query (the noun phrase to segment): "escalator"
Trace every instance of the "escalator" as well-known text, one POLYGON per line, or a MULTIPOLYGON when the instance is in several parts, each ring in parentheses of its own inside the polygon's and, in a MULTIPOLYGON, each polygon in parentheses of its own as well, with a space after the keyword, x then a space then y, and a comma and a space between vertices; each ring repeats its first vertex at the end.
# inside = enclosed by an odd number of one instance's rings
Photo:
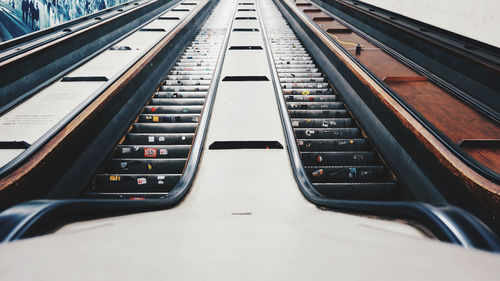
MULTIPOLYGON (((309 179, 316 190, 325 196, 338 199, 363 200, 404 200, 407 196, 391 170, 387 167, 351 114, 334 88, 322 73, 301 43, 284 21, 275 20, 281 25, 273 25, 268 32, 268 37, 282 90, 283 96, 288 110, 301 160, 309 179)), ((280 15, 273 15, 275 19, 280 15)))
POLYGON ((162 84, 136 119, 95 178, 91 186, 85 196, 97 198, 130 198, 134 199, 157 198, 165 195, 176 186, 184 170, 198 126, 224 37, 225 30, 219 29, 203 28, 184 52, 166 77, 162 84))

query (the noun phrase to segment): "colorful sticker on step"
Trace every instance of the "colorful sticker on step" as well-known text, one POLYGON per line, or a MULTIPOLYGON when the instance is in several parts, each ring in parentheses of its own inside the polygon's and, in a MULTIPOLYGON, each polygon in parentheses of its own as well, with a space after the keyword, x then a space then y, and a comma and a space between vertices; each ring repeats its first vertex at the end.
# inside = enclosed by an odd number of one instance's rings
POLYGON ((121 153, 123 154, 127 154, 131 153, 131 148, 129 147, 122 147, 121 149, 121 153))
POLYGON ((153 136, 149 136, 148 138, 148 142, 154 143, 153 142, 155 141, 155 137, 153 136))
POLYGON ((355 168, 349 168, 349 173, 348 177, 350 178, 354 178, 355 177, 357 173, 357 169, 355 168))
POLYGON ((147 179, 145 178, 138 178, 137 180, 137 184, 140 185, 148 184, 147 183, 147 179))
POLYGON ((153 122, 159 122, 159 116, 153 116, 152 119, 153 122))
POLYGON ((309 95, 310 93, 311 92, 307 90, 303 90, 305 91, 302 91, 302 95, 309 95))
POLYGON ((323 175, 324 171, 323 169, 318 169, 320 170, 317 170, 312 173, 313 177, 317 177, 323 175))
POLYGON ((166 149, 160 149, 159 154, 163 156, 168 155, 168 150, 166 149))
POLYGON ((165 176, 158 176, 157 179, 157 184, 162 185, 165 183, 165 176))
POLYGON ((121 177, 119 176, 113 176, 115 175, 111 176, 110 175, 109 180, 113 182, 116 181, 120 181, 121 179, 121 177))
POLYGON ((126 162, 120 162, 120 166, 122 170, 128 170, 128 162, 124 161, 126 162))
POLYGON ((144 148, 144 157, 156 157, 157 155, 157 149, 155 148, 144 148))

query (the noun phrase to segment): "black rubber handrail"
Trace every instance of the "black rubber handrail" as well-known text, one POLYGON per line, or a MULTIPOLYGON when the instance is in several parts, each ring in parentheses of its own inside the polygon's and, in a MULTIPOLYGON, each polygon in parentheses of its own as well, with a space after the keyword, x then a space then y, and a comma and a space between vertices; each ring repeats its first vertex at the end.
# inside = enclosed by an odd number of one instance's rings
POLYGON ((427 204, 415 202, 386 202, 347 200, 330 199, 325 197, 315 190, 308 178, 301 161, 287 109, 282 93, 281 85, 267 37, 264 25, 261 20, 262 30, 265 48, 268 53, 268 62, 271 68, 271 74, 280 113, 290 159, 295 178, 301 192, 307 200, 318 206, 343 212, 373 215, 407 219, 417 221, 429 229, 439 240, 455 244, 467 248, 476 248, 500 253, 500 243, 498 237, 486 226, 476 218, 467 212, 454 206, 442 206, 438 207, 427 204))
MULTIPOLYGON (((492 170, 476 160, 463 151, 459 146, 452 141, 444 134, 428 121, 416 110, 388 86, 378 78, 368 69, 362 64, 339 43, 330 36, 325 31, 320 28, 316 29, 326 36, 334 44, 361 69, 399 104, 427 130, 443 144, 448 149, 463 162, 474 170, 495 183, 500 184, 500 174, 492 170)), ((396 54, 396 58, 400 60, 404 63, 411 66, 415 65, 415 64, 404 58, 375 39, 371 38, 374 41, 382 48, 392 54, 396 54)), ((446 83, 434 75, 425 71, 425 75, 431 80, 436 79, 440 81, 438 84, 446 83)), ((500 119, 499 115, 491 113, 494 115, 489 115, 496 123, 500 119)), ((481 108, 481 105, 473 100, 469 100, 469 104, 473 103, 475 108, 481 108)), ((309 17, 305 17, 308 22, 315 26, 318 26, 309 17)), ((356 28, 343 21, 339 20, 354 30, 358 30, 356 28)), ((416 72, 421 72, 423 68, 415 66, 416 72)), ((333 15, 332 16, 327 10, 326 13, 335 18, 333 15)), ((452 86, 448 84, 447 89, 452 86)))
POLYGON ((0 213, 0 243, 5 243, 41 234, 52 225, 58 226, 62 223, 86 219, 93 219, 116 215, 122 215, 171 208, 181 202, 189 191, 197 171, 206 137, 216 92, 229 39, 231 28, 228 28, 221 48, 210 87, 207 96, 190 154, 182 176, 176 186, 166 195, 158 199, 131 200, 121 199, 76 199, 54 200, 34 200, 16 205, 0 213))

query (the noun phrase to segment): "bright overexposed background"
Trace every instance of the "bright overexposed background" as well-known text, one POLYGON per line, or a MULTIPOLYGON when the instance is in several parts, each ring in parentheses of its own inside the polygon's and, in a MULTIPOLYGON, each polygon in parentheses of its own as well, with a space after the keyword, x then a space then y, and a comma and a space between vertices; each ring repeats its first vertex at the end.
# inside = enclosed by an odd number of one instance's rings
POLYGON ((454 32, 500 48, 500 0, 396 0, 362 0, 364 2, 396 13, 454 32))

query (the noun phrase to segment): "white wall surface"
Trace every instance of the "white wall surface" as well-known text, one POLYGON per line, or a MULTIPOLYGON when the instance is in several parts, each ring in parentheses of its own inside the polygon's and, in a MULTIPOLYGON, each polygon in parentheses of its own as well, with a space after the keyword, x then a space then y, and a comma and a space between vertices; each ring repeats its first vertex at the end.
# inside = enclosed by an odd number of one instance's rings
POLYGON ((461 0, 362 0, 363 2, 397 13, 438 27, 471 38, 484 42, 500 48, 500 0, 475 0, 471 1, 461 0))

